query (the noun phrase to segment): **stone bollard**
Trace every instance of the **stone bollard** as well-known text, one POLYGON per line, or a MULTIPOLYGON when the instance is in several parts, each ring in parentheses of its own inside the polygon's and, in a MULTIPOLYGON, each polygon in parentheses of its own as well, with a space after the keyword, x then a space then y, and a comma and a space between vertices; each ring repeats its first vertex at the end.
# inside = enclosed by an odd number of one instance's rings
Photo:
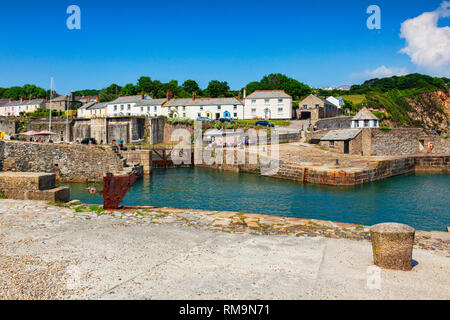
POLYGON ((412 269, 412 253, 414 241, 415 229, 404 224, 396 223, 382 223, 372 226, 370 229, 370 233, 373 251, 374 264, 382 268, 408 271, 412 269))

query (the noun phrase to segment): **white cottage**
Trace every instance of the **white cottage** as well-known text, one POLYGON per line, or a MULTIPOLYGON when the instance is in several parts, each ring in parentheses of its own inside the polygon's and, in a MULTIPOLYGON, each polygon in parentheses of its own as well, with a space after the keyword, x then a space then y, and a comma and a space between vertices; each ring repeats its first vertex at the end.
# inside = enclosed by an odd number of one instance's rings
POLYGON ((238 99, 233 97, 229 98, 195 98, 195 96, 192 98, 186 98, 172 99, 164 106, 161 114, 168 117, 177 118, 186 118, 194 120, 198 119, 200 117, 206 117, 213 120, 217 120, 221 118, 243 119, 244 111, 244 104, 238 99))
POLYGON ((378 128, 379 126, 379 119, 371 112, 365 107, 364 107, 352 118, 351 123, 351 128, 378 128))
POLYGON ((259 90, 255 91, 244 99, 244 119, 292 119, 292 97, 282 90, 259 90))

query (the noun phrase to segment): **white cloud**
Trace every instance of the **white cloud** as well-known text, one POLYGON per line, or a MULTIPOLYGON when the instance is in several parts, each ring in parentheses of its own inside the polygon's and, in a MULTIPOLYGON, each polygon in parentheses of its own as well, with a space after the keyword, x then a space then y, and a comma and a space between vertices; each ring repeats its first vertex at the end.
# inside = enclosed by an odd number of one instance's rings
POLYGON ((404 21, 401 25, 401 32, 400 37, 406 39, 406 47, 400 50, 401 53, 405 53, 410 57, 412 62, 417 65, 424 68, 435 71, 439 70, 446 72, 446 70, 441 70, 449 67, 450 63, 450 27, 438 27, 439 18, 450 17, 450 1, 444 1, 438 9, 432 12, 426 12, 414 18, 404 21))
POLYGON ((351 76, 354 78, 362 78, 366 79, 381 78, 388 77, 405 75, 408 74, 408 70, 405 68, 401 68, 393 67, 389 68, 383 65, 373 70, 367 70, 361 73, 353 73, 351 76))

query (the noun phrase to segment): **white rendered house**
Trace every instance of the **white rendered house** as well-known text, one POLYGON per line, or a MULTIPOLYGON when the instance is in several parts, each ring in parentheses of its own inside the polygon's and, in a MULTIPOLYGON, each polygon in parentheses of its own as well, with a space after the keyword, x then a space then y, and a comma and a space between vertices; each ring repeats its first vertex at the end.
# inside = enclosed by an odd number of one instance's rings
POLYGON ((206 117, 212 120, 217 120, 221 118, 243 119, 244 107, 242 102, 236 98, 195 98, 195 96, 192 98, 188 98, 172 99, 163 106, 161 115, 173 118, 185 118, 194 120, 200 117, 206 117))
POLYGON ((244 98, 244 119, 292 119, 292 97, 282 90, 258 90, 244 98))

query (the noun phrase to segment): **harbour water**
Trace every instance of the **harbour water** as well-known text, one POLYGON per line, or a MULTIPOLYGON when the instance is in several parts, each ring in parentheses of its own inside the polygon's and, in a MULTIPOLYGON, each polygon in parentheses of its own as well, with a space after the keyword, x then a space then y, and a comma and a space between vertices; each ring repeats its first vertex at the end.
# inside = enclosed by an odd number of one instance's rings
MULTIPOLYGON (((123 201, 124 205, 143 205, 239 212, 256 213, 283 216, 327 220, 365 225, 371 225, 383 222, 398 222, 407 224, 421 230, 437 230, 444 231, 450 224, 450 174, 413 174, 391 178, 359 186, 341 187, 307 184, 250 174, 229 172, 203 168, 172 168, 170 169, 155 169, 152 174, 136 182, 123 201)), ((71 198, 92 204, 102 204, 102 197, 98 195, 91 195, 86 191, 88 184, 70 184, 71 198)), ((101 189, 101 185, 96 186, 101 189)))

